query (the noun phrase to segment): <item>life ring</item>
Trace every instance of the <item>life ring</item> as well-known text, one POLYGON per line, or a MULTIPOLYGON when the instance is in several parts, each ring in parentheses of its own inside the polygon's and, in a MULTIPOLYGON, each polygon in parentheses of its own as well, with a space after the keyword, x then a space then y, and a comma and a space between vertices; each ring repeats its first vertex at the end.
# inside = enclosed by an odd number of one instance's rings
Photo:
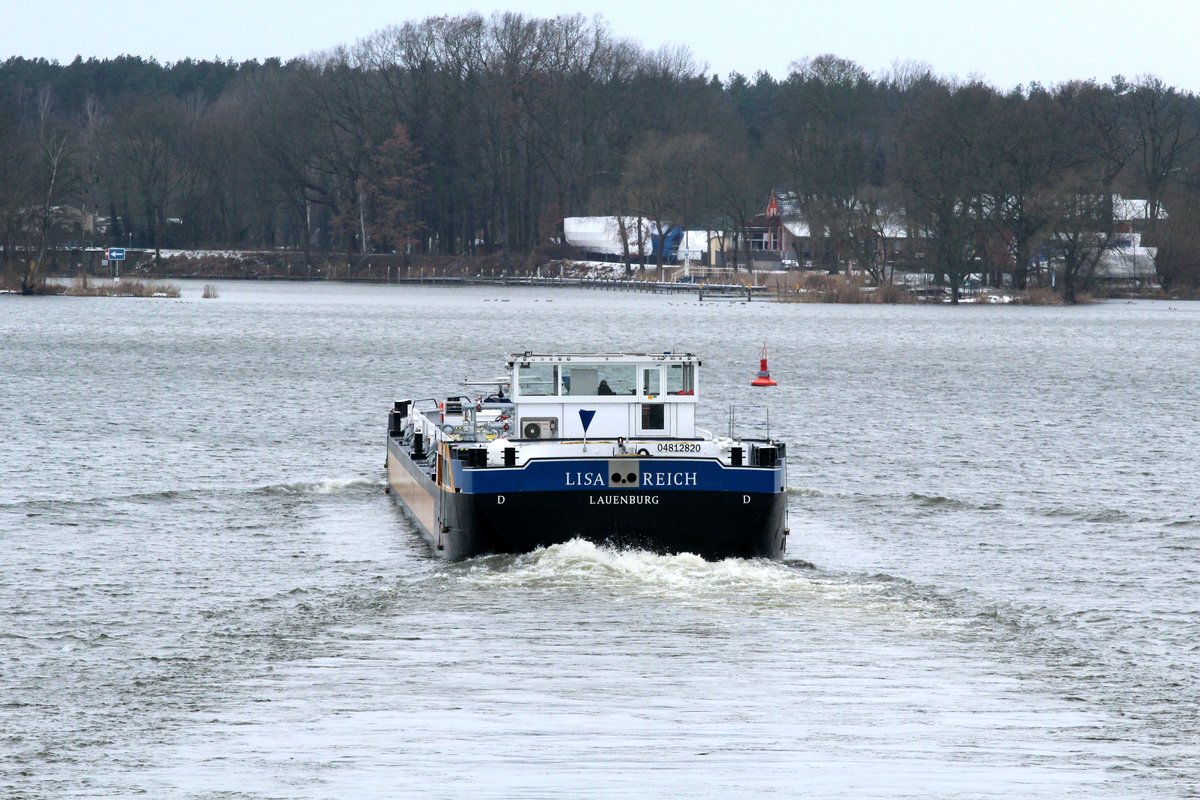
POLYGON ((639 448, 636 453, 640 456, 649 456, 650 454, 649 450, 645 448, 639 448))

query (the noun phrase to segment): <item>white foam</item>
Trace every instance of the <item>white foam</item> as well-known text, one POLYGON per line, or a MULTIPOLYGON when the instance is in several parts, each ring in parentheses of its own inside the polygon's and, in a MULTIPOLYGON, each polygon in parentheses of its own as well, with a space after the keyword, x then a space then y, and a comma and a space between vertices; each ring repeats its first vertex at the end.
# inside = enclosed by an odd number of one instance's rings
POLYGON ((943 616, 945 611, 910 584, 855 575, 834 575, 793 564, 762 559, 728 559, 710 562, 692 554, 664 555, 638 550, 617 550, 576 539, 506 561, 488 559, 473 563, 457 576, 481 588, 559 592, 582 591, 608 593, 621 598, 653 598, 689 607, 703 607, 714 611, 744 614, 797 613, 844 613, 848 609, 895 622, 897 618, 928 624, 930 616, 943 616))
POLYGON ((377 488, 385 485, 381 480, 354 476, 353 478, 340 478, 280 484, 265 487, 259 491, 271 494, 304 495, 308 494, 323 495, 333 495, 365 488, 377 488))
POLYGON ((357 477, 345 479, 331 479, 310 484, 309 492, 313 494, 336 494, 357 488, 368 487, 378 487, 384 484, 379 480, 357 477))

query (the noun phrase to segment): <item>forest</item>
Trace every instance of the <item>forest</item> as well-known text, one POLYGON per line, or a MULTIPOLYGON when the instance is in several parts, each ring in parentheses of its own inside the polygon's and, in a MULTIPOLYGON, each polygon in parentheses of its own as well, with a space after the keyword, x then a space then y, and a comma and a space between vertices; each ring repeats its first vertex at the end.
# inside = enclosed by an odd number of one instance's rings
POLYGON ((903 63, 875 76, 838 55, 797 56, 787 77, 706 74, 701 55, 679 46, 650 51, 613 35, 601 18, 507 15, 428 18, 382 29, 355 43, 304 59, 233 62, 187 60, 166 64, 134 56, 54 62, 13 57, 0 64, 0 237, 4 271, 32 288, 69 248, 116 245, 158 251, 165 248, 258 249, 292 253, 298 266, 334 256, 351 266, 370 254, 502 256, 504 261, 564 255, 563 218, 568 216, 638 214, 695 229, 749 231, 775 189, 791 192, 812 229, 826 232, 812 266, 833 271, 850 261, 877 282, 905 264, 880 263, 879 221, 897 214, 921 245, 908 255, 951 283, 977 272, 1024 287, 1032 265, 1052 254, 1061 290, 1070 300, 1119 233, 1112 207, 1113 194, 1147 200, 1142 243, 1158 248, 1157 277, 1166 291, 1200 286, 1200 100, 1149 75, 999 90, 983 82, 944 79, 926 64, 903 63))

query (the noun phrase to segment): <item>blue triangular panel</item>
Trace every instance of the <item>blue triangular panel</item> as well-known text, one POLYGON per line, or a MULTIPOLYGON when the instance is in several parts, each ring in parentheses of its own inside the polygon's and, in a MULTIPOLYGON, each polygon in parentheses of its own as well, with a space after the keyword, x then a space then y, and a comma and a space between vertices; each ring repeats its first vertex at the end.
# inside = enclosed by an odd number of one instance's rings
POLYGON ((596 410, 583 410, 579 410, 579 414, 584 431, 586 433, 596 413, 596 410))

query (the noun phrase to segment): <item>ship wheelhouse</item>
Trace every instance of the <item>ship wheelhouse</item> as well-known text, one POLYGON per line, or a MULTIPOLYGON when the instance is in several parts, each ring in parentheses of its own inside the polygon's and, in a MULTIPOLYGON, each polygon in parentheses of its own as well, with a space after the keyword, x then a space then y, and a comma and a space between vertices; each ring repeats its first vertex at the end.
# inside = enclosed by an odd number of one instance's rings
POLYGON ((695 439, 699 359, 693 354, 537 354, 528 352, 509 355, 508 366, 511 371, 511 398, 517 423, 514 438, 526 439, 637 438, 695 439))

